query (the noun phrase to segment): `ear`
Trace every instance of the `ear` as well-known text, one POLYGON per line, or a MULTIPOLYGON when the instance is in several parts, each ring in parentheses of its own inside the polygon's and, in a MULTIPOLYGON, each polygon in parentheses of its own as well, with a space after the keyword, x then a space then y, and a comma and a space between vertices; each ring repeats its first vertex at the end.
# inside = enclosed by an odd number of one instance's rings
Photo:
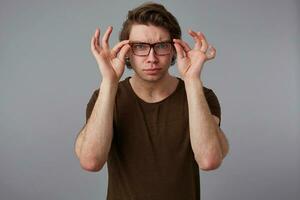
POLYGON ((128 68, 131 69, 132 67, 131 68, 130 58, 132 54, 130 50, 125 54, 125 63, 128 68))
POLYGON ((177 54, 175 48, 172 48, 172 52, 173 56, 172 54, 171 65, 170 63, 171 66, 175 64, 177 56, 177 54))
POLYGON ((125 57, 125 63, 128 68, 131 68, 131 65, 129 57, 125 57))

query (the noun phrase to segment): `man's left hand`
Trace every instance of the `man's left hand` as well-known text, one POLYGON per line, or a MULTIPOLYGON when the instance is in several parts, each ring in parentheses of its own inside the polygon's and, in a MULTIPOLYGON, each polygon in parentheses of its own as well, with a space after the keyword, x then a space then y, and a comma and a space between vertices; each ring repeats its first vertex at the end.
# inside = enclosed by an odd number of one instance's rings
POLYGON ((216 53, 216 49, 211 45, 209 45, 203 33, 199 32, 195 32, 189 29, 189 33, 193 38, 195 42, 194 48, 192 50, 190 47, 187 43, 182 40, 178 39, 173 39, 174 44, 177 54, 177 66, 180 74, 184 80, 188 78, 200 78, 201 73, 204 63, 208 60, 215 58, 216 53))

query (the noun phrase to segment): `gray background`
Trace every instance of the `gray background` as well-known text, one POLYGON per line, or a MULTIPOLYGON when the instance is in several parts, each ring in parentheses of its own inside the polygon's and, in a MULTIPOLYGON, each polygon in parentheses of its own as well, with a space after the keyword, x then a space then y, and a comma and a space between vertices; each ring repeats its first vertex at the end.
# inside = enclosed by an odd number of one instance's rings
MULTIPOLYGON (((107 167, 97 173, 88 172, 81 169, 74 153, 74 141, 85 120, 85 108, 93 90, 97 88, 101 80, 98 68, 90 50, 90 39, 97 26, 105 30, 109 24, 114 27, 110 45, 116 44, 119 30, 128 10, 140 4, 140 1, 106 1, 26 0, 1 0, 0 9, 0 87, 1 92, 0 117, 1 136, 0 141, 0 200, 54 200, 105 199, 107 186, 107 167)), ((299 134, 300 130, 299 81, 300 48, 299 41, 299 1, 259 0, 231 0, 225 1, 205 0, 200 1, 161 1, 177 18, 183 30, 183 39, 191 44, 192 40, 187 34, 188 28, 204 32, 209 42, 217 48, 217 58, 205 64, 202 75, 202 79, 205 85, 214 90, 221 104, 222 114, 221 126, 230 141, 230 152, 219 169, 208 172, 201 171, 201 183, 202 199, 209 200, 223 199, 230 200, 251 200, 255 199, 268 200, 279 200, 284 199, 295 200, 300 198, 300 177, 299 134)), ((176 66, 172 66, 171 73, 178 75, 176 66)), ((132 71, 126 70, 122 79, 130 75, 132 71)))

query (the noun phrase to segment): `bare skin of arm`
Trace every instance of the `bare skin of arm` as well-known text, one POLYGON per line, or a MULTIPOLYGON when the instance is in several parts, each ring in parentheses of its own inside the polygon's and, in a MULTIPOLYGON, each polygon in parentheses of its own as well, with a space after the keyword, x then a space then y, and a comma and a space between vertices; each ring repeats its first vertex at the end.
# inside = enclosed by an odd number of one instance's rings
POLYGON ((102 82, 100 88, 99 95, 96 101, 91 115, 82 131, 80 133, 76 142, 76 154, 80 161, 81 166, 85 169, 89 171, 97 171, 101 170, 105 163, 109 152, 113 135, 113 112, 116 92, 117 88, 117 84, 113 84, 102 82))
POLYGON ((173 39, 175 48, 177 53, 177 67, 184 81, 187 95, 189 111, 189 121, 191 144, 196 160, 200 168, 207 171, 218 168, 221 164, 229 149, 228 142, 223 132, 218 125, 219 119, 213 116, 210 111, 204 95, 203 86, 201 79, 201 73, 205 62, 214 58, 215 58, 216 50, 212 45, 209 45, 203 33, 189 30, 189 34, 193 37, 195 44, 193 50, 185 41, 178 39, 173 39))
POLYGON ((114 48, 110 49, 108 41, 113 28, 110 26, 105 33, 100 44, 99 39, 100 31, 98 28, 91 40, 91 50, 98 64, 102 77, 102 81, 100 85, 99 95, 96 101, 90 117, 87 122, 78 135, 75 144, 75 152, 83 169, 90 171, 98 171, 102 169, 107 159, 110 148, 113 135, 113 113, 118 83, 124 71, 125 63, 124 59, 127 52, 130 48, 128 44, 128 40, 120 41, 114 48))
POLYGON ((211 114, 202 89, 202 84, 200 79, 189 80, 190 79, 185 81, 187 94, 189 109, 189 120, 191 144, 197 161, 200 168, 207 171, 212 170, 218 168, 221 164, 223 159, 226 155, 228 151, 228 143, 226 138, 222 131, 216 122, 215 118, 219 119, 211 114))
POLYGON ((213 115, 215 122, 216 122, 218 134, 217 134, 219 139, 222 150, 222 154, 223 158, 221 159, 224 159, 227 155, 229 152, 229 143, 227 138, 225 134, 222 129, 218 126, 220 120, 217 116, 213 115))

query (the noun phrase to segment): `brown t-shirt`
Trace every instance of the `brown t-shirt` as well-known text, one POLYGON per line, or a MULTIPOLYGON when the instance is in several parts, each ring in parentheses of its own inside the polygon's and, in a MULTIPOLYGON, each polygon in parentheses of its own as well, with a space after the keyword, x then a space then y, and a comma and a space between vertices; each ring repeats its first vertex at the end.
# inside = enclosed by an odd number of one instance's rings
MULTIPOLYGON (((114 109, 113 126, 113 139, 107 162, 108 172, 108 179, 107 200, 164 200, 168 199, 177 200, 200 200, 200 182, 199 169, 194 157, 190 141, 188 118, 188 107, 186 94, 183 80, 179 78, 179 83, 173 93, 163 100, 153 103, 147 103, 137 96, 134 92, 127 77, 125 80, 119 82, 114 109)), ((217 97, 211 89, 203 87, 206 99, 212 114, 217 116, 221 121, 221 110, 217 97)), ((86 122, 90 116, 99 93, 99 89, 96 89, 93 94, 87 105, 86 114, 86 122)))

